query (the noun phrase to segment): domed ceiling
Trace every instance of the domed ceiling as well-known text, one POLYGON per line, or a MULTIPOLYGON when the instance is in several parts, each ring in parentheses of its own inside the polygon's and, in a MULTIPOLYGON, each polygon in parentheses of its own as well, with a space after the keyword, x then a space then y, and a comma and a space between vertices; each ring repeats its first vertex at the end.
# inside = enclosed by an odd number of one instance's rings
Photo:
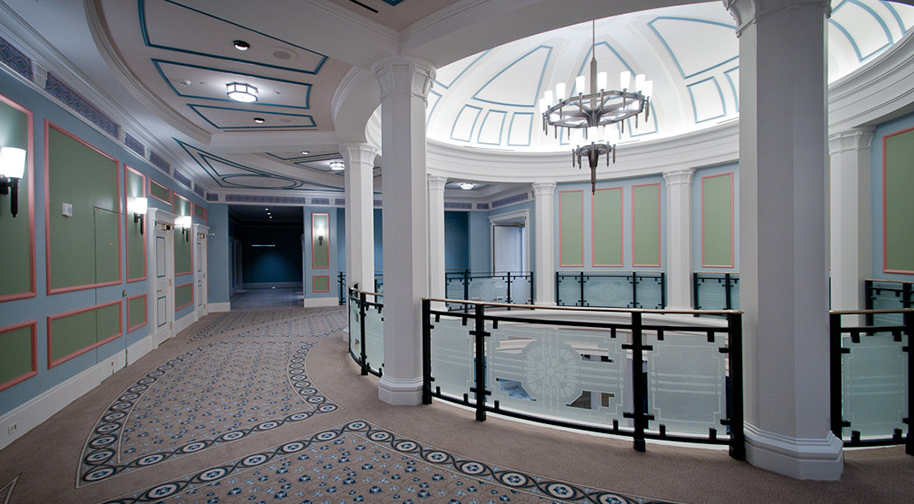
MULTIPOLYGON (((461 60, 439 69, 428 103, 428 137, 447 143, 492 149, 527 151, 558 151, 570 147, 576 140, 551 130, 544 134, 538 102, 544 91, 562 81, 573 94, 575 77, 583 74, 589 81, 589 62, 595 52, 599 71, 609 73, 610 88, 617 89, 619 72, 644 73, 654 84, 649 118, 630 119, 610 129, 609 140, 621 144, 676 135, 735 119, 739 114, 739 44, 733 19, 719 2, 714 2, 631 13, 581 24, 522 39, 461 60)), ((832 15, 828 22, 828 82, 835 81, 859 68, 899 40, 914 24, 914 6, 874 0, 832 0, 832 15)))

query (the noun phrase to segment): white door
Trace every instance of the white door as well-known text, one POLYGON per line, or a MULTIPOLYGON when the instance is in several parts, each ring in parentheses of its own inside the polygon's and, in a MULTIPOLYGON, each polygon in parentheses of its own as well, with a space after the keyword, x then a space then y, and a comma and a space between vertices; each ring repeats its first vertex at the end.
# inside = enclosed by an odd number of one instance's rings
POLYGON ((174 319, 174 271, 173 260, 174 254, 173 231, 169 225, 157 223, 155 227, 154 240, 154 275, 155 294, 153 302, 154 312, 154 331, 156 335, 155 342, 160 343, 170 338, 174 319))
POLYGON ((493 225, 493 257, 494 273, 501 273, 506 272, 517 273, 525 271, 524 234, 525 229, 523 226, 509 225, 493 225))
POLYGON ((206 274, 207 269, 206 260, 207 256, 206 251, 206 238, 199 238, 203 231, 195 232, 194 254, 195 284, 195 311, 197 318, 202 317, 206 312, 207 287, 206 274))

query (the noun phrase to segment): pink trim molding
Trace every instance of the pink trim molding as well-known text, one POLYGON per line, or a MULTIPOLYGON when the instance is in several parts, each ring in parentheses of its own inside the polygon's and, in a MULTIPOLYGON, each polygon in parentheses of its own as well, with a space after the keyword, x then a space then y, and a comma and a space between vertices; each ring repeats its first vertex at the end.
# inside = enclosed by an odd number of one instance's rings
POLYGON ((53 353, 52 349, 53 345, 52 322, 57 319, 64 318, 89 311, 97 310, 112 305, 123 305, 123 300, 118 300, 111 302, 97 305, 70 311, 50 316, 47 319, 47 341, 48 363, 48 369, 52 368, 89 351, 99 347, 122 336, 123 334, 123 309, 119 308, 118 312, 119 316, 119 325, 118 332, 104 339, 58 359, 52 360, 53 353))
MULTIPOLYGON (((138 197, 147 197, 146 188, 146 176, 125 164, 124 190, 125 240, 127 243, 125 247, 126 257, 126 272, 127 283, 137 282, 146 280, 148 276, 147 267, 148 258, 147 243, 141 234, 144 258, 143 263, 143 268, 144 272, 142 277, 135 278, 131 278, 129 274, 130 254, 129 240, 127 237, 127 231, 131 223, 132 214, 129 212, 128 205, 127 170, 143 178, 142 189, 142 193, 138 197)), ((150 227, 145 216, 143 218, 144 232, 149 232, 150 227)))
POLYGON ((702 267, 713 268, 733 268, 735 261, 734 230, 734 172, 730 172, 702 177, 701 194, 701 257, 702 267), (705 180, 711 178, 724 176, 730 177, 730 212, 729 216, 730 222, 730 265, 715 265, 707 264, 705 257, 705 180))
POLYGON ((37 365, 37 320, 32 320, 0 328, 0 334, 20 329, 26 327, 31 327, 31 362, 32 366, 31 371, 25 373, 0 384, 0 392, 18 384, 38 374, 37 365))
POLYGON ((148 299, 146 293, 126 298, 127 323, 128 325, 127 332, 129 333, 144 326, 148 324, 148 299), (146 302, 144 304, 144 322, 141 323, 134 326, 129 326, 130 320, 130 301, 141 297, 146 298, 146 302))
POLYGON ((559 243, 560 267, 584 267, 585 260, 584 257, 584 239, 583 206, 583 198, 584 200, 583 190, 569 190, 565 191, 559 191, 559 243), (581 252, 580 263, 570 264, 566 264, 564 261, 562 231, 563 227, 562 210, 562 193, 581 193, 581 207, 580 211, 581 221, 581 228, 580 232, 581 240, 581 252))
MULTIPOLYGON (((34 120, 33 113, 29 110, 1 94, 0 101, 21 112, 26 115, 28 132, 27 149, 27 179, 29 234, 29 255, 30 287, 29 291, 0 296, 0 302, 11 301, 21 299, 33 298, 37 296, 36 279, 36 261, 35 228, 35 199, 34 154, 35 150, 34 143, 34 120)), ((1 385, 0 390, 4 390, 1 385)))
POLYGON ((597 220, 595 210, 594 198, 591 199, 592 215, 592 231, 591 235, 592 249, 592 262, 594 267, 622 267, 624 263, 624 220, 623 216, 624 210, 624 191, 622 187, 597 188, 596 191, 607 191, 618 190, 620 194, 620 200, 619 221, 620 225, 619 246, 621 263, 617 264, 597 264, 595 260, 595 226, 597 220))

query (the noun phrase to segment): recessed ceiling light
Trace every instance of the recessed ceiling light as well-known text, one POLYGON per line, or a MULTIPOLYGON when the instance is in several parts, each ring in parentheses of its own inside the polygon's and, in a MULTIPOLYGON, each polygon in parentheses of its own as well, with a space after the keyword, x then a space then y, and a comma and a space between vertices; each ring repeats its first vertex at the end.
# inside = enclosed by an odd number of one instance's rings
POLYGON ((255 117, 254 120, 255 123, 260 124, 264 123, 265 121, 263 118, 259 117, 255 117))
POLYGON ((269 208, 265 208, 265 211, 269 211, 269 208))
POLYGON ((257 88, 245 83, 233 82, 226 85, 227 87, 227 94, 230 99, 241 102, 248 103, 256 101, 258 92, 257 88))
POLYGON ((460 184, 460 188, 464 190, 470 190, 474 188, 475 187, 473 183, 468 182, 464 182, 460 184))
POLYGON ((251 45, 247 42, 242 40, 233 40, 233 45, 237 50, 241 51, 245 51, 249 49, 251 45))
POLYGON ((332 161, 329 163, 331 170, 336 171, 340 171, 344 170, 345 166, 344 162, 342 161, 332 161))
POLYGON ((309 151, 305 150, 301 151, 301 154, 304 155, 309 155, 310 153, 309 151))

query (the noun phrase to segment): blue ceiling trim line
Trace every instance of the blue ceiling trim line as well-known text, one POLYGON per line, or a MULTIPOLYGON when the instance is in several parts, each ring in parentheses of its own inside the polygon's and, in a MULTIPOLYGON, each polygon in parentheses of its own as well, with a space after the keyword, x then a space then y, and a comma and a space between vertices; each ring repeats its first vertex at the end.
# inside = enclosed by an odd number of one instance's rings
POLYGON ((145 0, 137 0, 140 26, 143 40, 146 46, 159 49, 203 56, 218 59, 241 62, 253 65, 279 69, 292 72, 317 75, 328 58, 327 56, 317 52, 244 26, 181 4, 172 0, 161 0, 174 5, 240 28, 290 46, 303 50, 321 57, 320 61, 313 70, 306 70, 289 67, 259 63, 255 61, 228 57, 176 48, 152 43, 148 34, 145 12, 145 0))
POLYGON ((472 138, 473 131, 475 131, 475 126, 480 114, 483 109, 482 108, 470 105, 464 105, 454 122, 450 135, 450 139, 465 142, 470 142, 472 138), (454 137, 454 131, 456 127, 457 123, 462 115, 466 109, 472 109, 476 110, 476 116, 473 121, 473 124, 466 139, 460 139, 454 137))
MULTIPOLYGON (((642 137, 659 133, 659 127, 657 121, 657 114, 653 103, 649 104, 651 111, 650 116, 650 120, 653 124, 654 128, 654 131, 637 134, 633 133, 634 129, 632 125, 634 121, 631 119, 626 119, 627 125, 626 129, 629 133, 630 138, 642 137)), ((617 125, 617 128, 622 128, 617 125)))
POLYGON ((405 0, 381 0, 388 4, 392 6, 396 6, 405 0))
POLYGON ((652 24, 659 20, 668 20, 692 22, 708 24, 733 29, 735 34, 736 25, 730 25, 722 23, 694 18, 676 17, 666 17, 662 16, 654 19, 646 24, 653 31, 669 54, 681 75, 685 80, 740 59, 738 55, 734 57, 702 70, 686 75, 678 59, 672 49, 657 29, 652 24))
POLYGON ((475 92, 472 98, 477 101, 499 105, 513 107, 535 108, 542 88, 542 83, 546 68, 548 66, 553 48, 552 46, 540 45, 539 46, 520 57, 500 71, 475 92), (537 85, 537 89, 533 101, 530 105, 498 102, 478 98, 478 94, 503 73, 522 60, 541 49, 547 49, 547 54, 543 64, 537 85))
POLYGON ((713 76, 690 84, 686 86, 689 91, 694 115, 696 125, 697 124, 708 121, 718 119, 722 117, 726 117, 727 113, 726 103, 720 86, 717 78, 713 76), (709 81, 712 81, 716 87, 718 92, 722 108, 722 114, 714 117, 698 120, 697 113, 697 108, 692 90, 692 87, 709 81))
MULTIPOLYGON (((596 44, 596 46, 605 46, 614 54, 627 70, 632 72, 633 74, 637 73, 619 53, 606 41, 601 42, 596 44)), ((585 67, 589 64, 594 48, 592 47, 587 51, 576 76, 584 75, 585 67)), ((573 82, 570 94, 577 94, 576 86, 576 82, 573 82)))
POLYGON ((836 28, 845 36, 852 46, 860 63, 864 63, 873 57, 879 54, 887 48, 891 46, 891 37, 890 42, 876 49, 867 56, 863 56, 854 38, 844 26, 830 18, 829 17, 828 23, 836 28))
POLYGON ((303 114, 296 114, 273 112, 227 107, 223 107, 195 104, 188 104, 188 106, 202 118, 217 129, 226 131, 243 129, 248 130, 290 129, 304 129, 317 127, 311 115, 303 114), (296 126, 292 125, 280 126, 260 126, 256 125, 248 126, 220 126, 214 123, 199 111, 198 108, 203 109, 213 109, 238 111, 264 115, 292 116, 297 117, 306 117, 310 120, 311 125, 296 126))
POLYGON ((30 58, 23 53, 16 47, 0 36, 0 59, 14 70, 30 81, 32 80, 32 62, 30 58))
POLYGON ((275 154, 267 152, 266 154, 281 161, 292 162, 321 161, 336 159, 342 159, 341 155, 335 152, 320 154, 313 154, 294 156, 287 159, 275 154))
POLYGON ((515 112, 512 116, 511 122, 509 123, 508 146, 530 146, 532 139, 532 127, 535 117, 535 113, 525 112, 515 112), (517 117, 522 115, 531 117, 530 121, 530 125, 527 129, 527 144, 517 143, 512 143, 511 140, 512 135, 511 133, 513 129, 515 120, 517 117))
POLYGON ((300 181, 296 181, 278 177, 274 177, 263 175, 249 174, 251 175, 241 174, 233 174, 231 175, 226 175, 222 176, 222 183, 223 187, 267 189, 278 189, 282 190, 295 189, 300 187, 303 185, 300 181), (282 180, 287 182, 290 184, 285 187, 260 187, 235 183, 228 180, 237 177, 254 177, 268 179, 282 180))
POLYGON ((726 76, 734 96, 736 107, 736 112, 738 113, 740 108, 739 105, 739 94, 735 84, 731 76, 731 72, 737 72, 739 69, 739 65, 729 70, 724 71, 724 75, 726 76))
POLYGON ((304 106, 296 106, 271 103, 258 100, 255 104, 266 106, 300 109, 310 109, 310 93, 312 89, 312 84, 287 80, 258 76, 260 75, 225 70, 216 68, 190 64, 158 59, 151 59, 159 74, 176 95, 185 98, 189 98, 239 103, 228 98, 213 98, 205 96, 182 94, 172 83, 161 68, 160 63, 214 71, 230 75, 235 75, 253 77, 262 80, 281 82, 306 87, 304 106))
POLYGON ((280 180, 291 183, 290 187, 280 189, 291 189, 300 187, 306 183, 303 181, 284 176, 272 174, 238 164, 201 151, 200 159, 205 162, 205 167, 212 171, 211 177, 222 187, 230 187, 256 189, 273 189, 260 187, 250 186, 229 182, 227 179, 240 176, 249 177, 271 178, 280 180), (221 174, 212 163, 212 161, 218 161, 238 169, 249 172, 248 174, 221 174))
POLYGON ((449 84, 445 84, 437 80, 434 81, 435 85, 439 85, 445 89, 448 89, 455 84, 457 80, 461 78, 469 69, 483 57, 487 55, 491 50, 490 49, 483 52, 456 76, 451 81, 449 84))
POLYGON ((438 98, 435 102, 431 109, 429 111, 428 116, 426 122, 426 128, 428 128, 428 126, 437 106, 440 101, 442 97, 442 95, 436 92, 430 90, 429 93, 438 96, 438 98))
POLYGON ((295 162, 293 164, 301 168, 308 169, 322 173, 331 173, 336 174, 338 173, 342 175, 345 172, 337 172, 332 170, 328 168, 327 169, 323 169, 319 167, 313 166, 308 165, 303 162, 295 162))
POLYGON ((480 127, 479 133, 477 135, 477 143, 487 145, 501 145, 503 136, 504 122, 507 116, 507 112, 498 110, 487 110, 482 123, 480 127), (481 139, 483 131, 485 128, 485 124, 489 117, 493 113, 502 115, 501 121, 501 125, 499 128, 499 139, 497 143, 483 142, 481 139))
POLYGON ((888 27, 882 16, 877 13, 871 8, 869 6, 862 3, 857 0, 847 0, 841 4, 842 6, 848 3, 853 4, 863 9, 869 13, 881 26, 885 34, 888 41, 889 42, 887 46, 894 43, 894 39, 890 32, 888 27))
POLYGON ((902 33, 903 34, 907 33, 908 30, 905 26, 902 18, 893 5, 889 2, 882 1, 881 3, 886 9, 890 11, 896 22, 897 22, 902 33))

